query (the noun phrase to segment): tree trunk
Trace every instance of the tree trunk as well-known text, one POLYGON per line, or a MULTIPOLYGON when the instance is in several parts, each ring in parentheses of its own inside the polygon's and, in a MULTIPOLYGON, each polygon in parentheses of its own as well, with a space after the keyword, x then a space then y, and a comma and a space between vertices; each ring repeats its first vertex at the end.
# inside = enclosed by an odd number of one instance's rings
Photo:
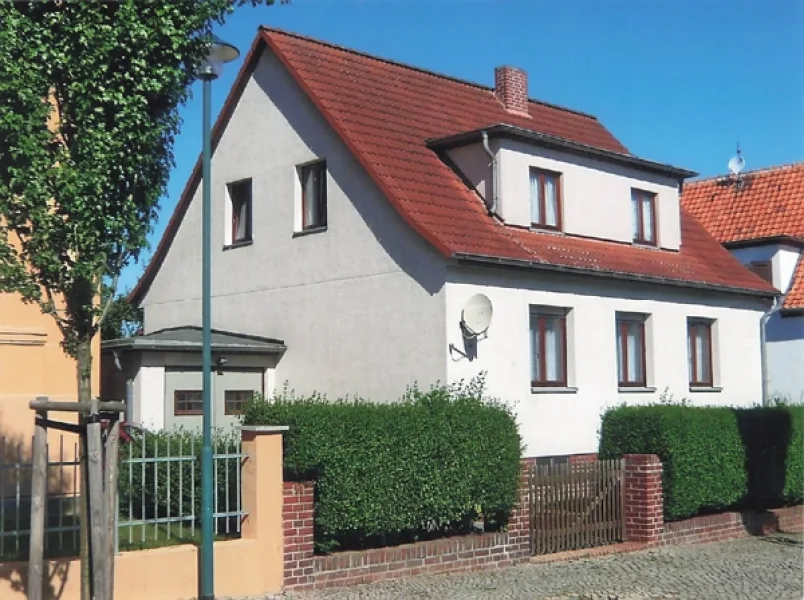
MULTIPOLYGON (((85 418, 80 416, 81 433, 80 440, 80 474, 81 488, 79 514, 80 528, 81 596, 81 600, 92 600, 91 589, 91 575, 89 549, 89 500, 88 455, 85 418)), ((78 384, 78 402, 90 404, 92 398, 91 380, 92 374, 92 359, 91 338, 79 341, 77 348, 76 357, 78 384)))

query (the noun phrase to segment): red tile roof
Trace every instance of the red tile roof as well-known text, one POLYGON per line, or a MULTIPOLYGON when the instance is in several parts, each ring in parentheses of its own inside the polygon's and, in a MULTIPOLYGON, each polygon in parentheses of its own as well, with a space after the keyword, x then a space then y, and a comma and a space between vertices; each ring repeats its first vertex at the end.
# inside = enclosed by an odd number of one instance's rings
MULTIPOLYGON (((630 157, 627 150, 595 117, 535 101, 529 101, 529 117, 508 112, 495 97, 492 89, 278 30, 262 28, 213 131, 213 145, 217 142, 265 45, 272 50, 339 135, 407 223, 447 257, 481 257, 520 262, 536 266, 650 279, 683 285, 710 286, 744 292, 769 294, 774 289, 742 266, 690 216, 682 212, 682 248, 677 252, 633 247, 625 244, 528 231, 505 226, 489 216, 482 202, 425 142, 502 123, 630 157)), ((130 297, 139 303, 159 267, 198 184, 200 169, 198 163, 150 264, 130 297)))
POLYGON ((787 311, 792 310, 799 311, 804 310, 804 256, 800 256, 790 285, 787 292, 782 308, 787 311))
POLYGON ((689 182, 685 185, 682 197, 683 206, 700 221, 718 241, 726 244, 736 242, 778 237, 804 238, 804 163, 794 164, 747 172, 742 177, 742 183, 739 187, 727 177, 723 177, 689 182))
MULTIPOLYGON (((728 246, 747 243, 788 239, 798 244, 804 244, 804 162, 743 173, 739 186, 728 176, 690 182, 686 184, 682 196, 682 203, 685 209, 696 217, 718 241, 728 246)), ((804 260, 800 259, 783 304, 785 310, 804 309, 804 260)))

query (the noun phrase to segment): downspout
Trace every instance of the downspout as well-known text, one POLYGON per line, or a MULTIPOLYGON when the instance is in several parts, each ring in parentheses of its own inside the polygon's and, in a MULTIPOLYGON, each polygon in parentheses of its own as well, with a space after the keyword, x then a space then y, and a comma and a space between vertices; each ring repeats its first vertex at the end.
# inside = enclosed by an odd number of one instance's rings
POLYGON ((762 406, 769 406, 769 389, 770 381, 768 372, 766 338, 766 326, 772 316, 781 309, 784 300, 784 296, 777 296, 774 300, 774 305, 760 317, 760 333, 761 355, 762 385, 762 406))
POLYGON ((487 131, 481 131, 483 149, 491 161, 492 171, 492 203, 488 210, 489 214, 493 216, 497 214, 498 204, 498 181, 499 177, 498 172, 498 165, 496 157, 489 147, 489 140, 487 131))

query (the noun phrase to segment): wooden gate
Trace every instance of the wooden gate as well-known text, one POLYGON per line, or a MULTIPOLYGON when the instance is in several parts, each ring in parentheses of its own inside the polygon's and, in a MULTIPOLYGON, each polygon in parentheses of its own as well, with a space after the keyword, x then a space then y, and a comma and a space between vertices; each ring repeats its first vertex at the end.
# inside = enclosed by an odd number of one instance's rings
POLYGON ((530 480, 532 550, 534 554, 546 554, 609 544, 622 541, 625 535, 624 502, 624 460, 602 460, 591 462, 539 465, 532 466, 530 480))

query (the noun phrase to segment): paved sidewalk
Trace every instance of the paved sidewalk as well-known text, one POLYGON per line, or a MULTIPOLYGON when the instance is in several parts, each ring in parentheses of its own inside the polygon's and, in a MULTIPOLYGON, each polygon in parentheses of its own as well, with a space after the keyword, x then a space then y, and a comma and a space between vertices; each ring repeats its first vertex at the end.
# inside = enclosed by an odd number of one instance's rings
POLYGON ((552 564, 528 564, 501 570, 451 575, 424 576, 340 589, 301 593, 288 593, 286 597, 293 600, 425 600, 750 600, 800 600, 804 598, 802 536, 797 534, 779 534, 765 538, 751 538, 705 545, 669 547, 552 564))

